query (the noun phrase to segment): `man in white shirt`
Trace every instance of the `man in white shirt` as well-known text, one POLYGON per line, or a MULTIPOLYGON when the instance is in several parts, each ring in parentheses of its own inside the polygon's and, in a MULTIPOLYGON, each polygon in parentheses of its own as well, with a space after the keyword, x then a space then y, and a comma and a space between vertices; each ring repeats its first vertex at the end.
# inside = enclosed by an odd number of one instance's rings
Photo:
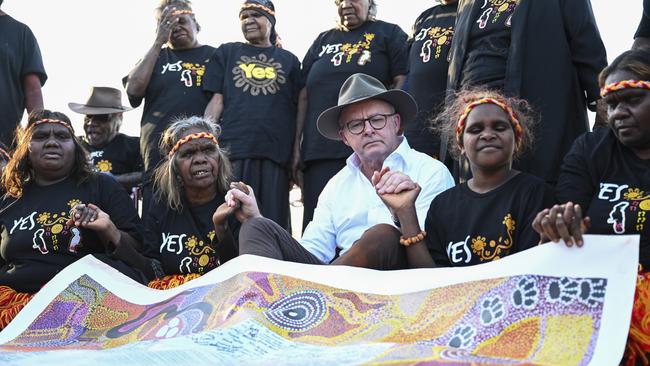
POLYGON ((300 242, 292 238, 288 232, 259 214, 252 191, 247 194, 235 188, 226 193, 226 201, 242 224, 239 237, 239 253, 257 255, 300 263, 349 265, 378 269, 398 269, 407 267, 404 247, 400 245, 401 233, 389 210, 377 194, 396 193, 412 189, 419 183, 422 190, 416 202, 418 219, 423 226, 430 203, 436 195, 453 186, 453 180, 447 168, 435 159, 411 149, 402 134, 404 125, 414 119, 418 106, 409 94, 400 90, 387 90, 379 80, 364 74, 354 74, 341 87, 337 106, 328 109, 319 116, 317 126, 321 135, 334 140, 340 140, 355 151, 347 160, 346 166, 329 181, 319 198, 312 222, 306 228, 300 242))

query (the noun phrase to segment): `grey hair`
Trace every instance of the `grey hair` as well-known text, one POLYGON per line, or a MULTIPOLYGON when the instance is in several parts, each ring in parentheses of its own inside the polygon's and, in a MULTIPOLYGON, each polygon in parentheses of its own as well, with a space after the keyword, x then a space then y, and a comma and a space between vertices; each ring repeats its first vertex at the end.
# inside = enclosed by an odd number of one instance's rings
MULTIPOLYGON (((181 139, 186 132, 191 129, 195 129, 210 133, 218 138, 221 133, 221 129, 219 125, 206 118, 198 116, 192 116, 178 118, 166 129, 161 137, 160 144, 160 151, 164 158, 154 172, 154 190, 156 193, 156 198, 166 202, 168 206, 174 210, 179 211, 183 211, 183 194, 182 187, 177 178, 179 174, 176 158, 178 154, 173 154, 170 158, 169 153, 177 142, 181 139)), ((218 146, 219 161, 217 175, 217 194, 225 194, 229 188, 230 183, 232 179, 232 168, 229 159, 225 150, 218 146)))
POLYGON ((109 121, 114 122, 116 123, 117 127, 117 131, 119 131, 121 127, 123 119, 123 118, 121 115, 121 113, 113 113, 109 115, 109 121))
MULTIPOLYGON (((367 16, 369 22, 370 21, 376 21, 377 13, 377 4, 376 0, 368 0, 369 2, 369 8, 367 16)), ((341 30, 347 30, 347 29, 340 21, 340 19, 337 19, 336 25, 336 29, 341 30)), ((342 0, 334 0, 335 5, 338 7, 342 0)))

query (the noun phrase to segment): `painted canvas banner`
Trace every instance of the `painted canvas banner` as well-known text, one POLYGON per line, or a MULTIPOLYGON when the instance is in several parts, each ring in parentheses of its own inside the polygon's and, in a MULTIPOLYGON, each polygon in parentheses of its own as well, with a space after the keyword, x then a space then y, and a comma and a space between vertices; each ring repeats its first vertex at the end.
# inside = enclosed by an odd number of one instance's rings
POLYGON ((41 291, 0 335, 0 364, 5 365, 223 365, 416 364, 429 361, 441 365, 476 364, 593 365, 615 365, 621 358, 627 336, 635 286, 639 244, 636 236, 587 236, 584 249, 549 243, 495 262, 464 268, 426 269, 385 272, 345 267, 300 265, 251 256, 240 257, 179 288, 160 292, 137 284, 89 256, 64 270, 41 291))

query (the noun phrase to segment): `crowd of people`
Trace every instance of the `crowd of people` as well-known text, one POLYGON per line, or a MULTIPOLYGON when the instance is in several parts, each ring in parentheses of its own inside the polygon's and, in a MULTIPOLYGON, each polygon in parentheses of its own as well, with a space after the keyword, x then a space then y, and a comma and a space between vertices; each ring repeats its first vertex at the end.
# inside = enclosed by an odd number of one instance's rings
MULTIPOLYGON (((27 26, 0 11, 0 39, 9 46, 0 50, 0 81, 0 160, 3 164, 0 210, 0 329, 7 325, 37 291, 65 267, 84 255, 92 254, 134 280, 156 289, 167 289, 194 279, 242 253, 317 265, 346 265, 385 270, 482 264, 551 241, 582 246, 584 233, 641 235, 639 293, 650 285, 650 235, 645 225, 650 203, 650 0, 644 0, 644 12, 632 47, 609 64, 589 0, 442 0, 416 18, 410 37, 399 26, 380 20, 375 0, 333 0, 339 19, 333 28, 320 33, 301 61, 283 46, 276 30, 276 10, 271 0, 244 0, 239 15, 244 42, 225 43, 216 48, 198 43, 200 26, 189 0, 162 0, 156 11, 158 28, 151 47, 122 81, 130 106, 123 105, 121 90, 95 85, 86 103, 69 103, 70 110, 83 116, 83 135, 77 136, 67 114, 46 109, 40 89, 47 79, 37 41, 27 26), (296 183, 302 190, 304 209, 303 235, 298 241, 289 234, 289 188, 296 183), (144 103, 139 139, 119 133, 124 113, 144 103), (591 131, 587 110, 597 112, 591 131), (19 124, 24 111, 30 112, 26 127, 19 124)), ((626 361, 648 363, 646 352, 650 352, 650 298, 637 295, 626 361)))

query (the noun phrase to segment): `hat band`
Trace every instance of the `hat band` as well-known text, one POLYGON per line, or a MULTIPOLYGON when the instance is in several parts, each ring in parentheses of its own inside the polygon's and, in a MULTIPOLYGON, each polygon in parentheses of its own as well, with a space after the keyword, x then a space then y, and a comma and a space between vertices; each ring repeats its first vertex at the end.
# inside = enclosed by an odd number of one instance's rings
POLYGON ((176 142, 176 143, 173 147, 169 153, 168 157, 170 158, 179 150, 181 146, 193 140, 204 138, 212 140, 215 144, 219 145, 217 138, 213 134, 205 132, 199 132, 201 133, 196 133, 188 135, 176 142))

